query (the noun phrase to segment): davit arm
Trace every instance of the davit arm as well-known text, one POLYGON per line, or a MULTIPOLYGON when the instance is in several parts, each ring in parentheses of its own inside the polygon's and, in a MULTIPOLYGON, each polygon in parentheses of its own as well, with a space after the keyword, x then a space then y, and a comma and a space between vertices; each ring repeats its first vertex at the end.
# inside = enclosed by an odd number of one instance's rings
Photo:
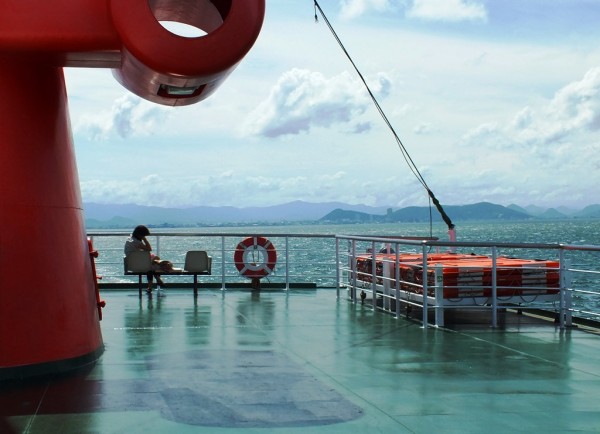
POLYGON ((99 358, 103 349, 93 274, 90 262, 62 67, 111 68, 118 81, 136 95, 159 104, 177 106, 195 103, 211 95, 248 52, 258 36, 264 16, 265 0, 0 0, 0 82, 3 88, 0 105, 0 278, 0 380, 59 372, 87 365, 99 358), (191 38, 175 35, 161 25, 159 21, 175 21, 202 29, 206 35, 191 38))
POLYGON ((190 104, 203 100, 214 92, 252 47, 261 29, 265 8, 265 0, 49 0, 43 1, 21 0, 0 0, 0 52, 38 62, 51 63, 55 66, 113 68, 116 79, 134 94, 153 102, 173 106, 190 104), (161 25, 159 21, 172 21, 196 27, 207 34, 197 37, 183 37, 172 33, 161 25))

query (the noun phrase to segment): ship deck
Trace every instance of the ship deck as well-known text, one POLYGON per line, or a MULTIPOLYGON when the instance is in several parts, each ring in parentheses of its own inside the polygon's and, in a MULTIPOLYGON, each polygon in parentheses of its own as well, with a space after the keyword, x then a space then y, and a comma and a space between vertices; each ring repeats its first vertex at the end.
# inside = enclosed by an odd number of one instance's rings
POLYGON ((335 290, 326 289, 202 291, 195 300, 190 291, 172 289, 165 298, 137 297, 137 291, 106 291, 101 295, 107 303, 101 325, 106 350, 100 360, 87 370, 55 378, 8 382, 0 385, 0 433, 229 433, 241 431, 257 433, 318 433, 379 432, 383 433, 548 432, 600 432, 600 370, 598 363, 600 336, 596 330, 580 327, 560 330, 554 323, 531 316, 502 313, 498 328, 489 327, 489 317, 479 321, 479 313, 454 311, 446 318, 446 328, 423 328, 419 320, 373 311, 370 307, 335 298, 335 290))

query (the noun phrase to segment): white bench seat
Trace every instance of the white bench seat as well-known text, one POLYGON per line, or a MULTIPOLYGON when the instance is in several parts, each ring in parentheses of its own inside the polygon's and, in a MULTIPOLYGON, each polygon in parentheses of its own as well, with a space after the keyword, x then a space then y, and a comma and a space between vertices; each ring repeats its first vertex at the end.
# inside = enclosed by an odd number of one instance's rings
POLYGON ((138 275, 139 296, 142 297, 143 281, 142 277, 146 275, 150 272, 160 275, 190 275, 194 277, 194 295, 197 296, 198 290, 198 275, 211 275, 212 257, 208 256, 206 251, 195 250, 186 252, 184 268, 175 268, 170 271, 154 270, 150 252, 146 251, 137 251, 131 252, 124 257, 124 275, 138 275))

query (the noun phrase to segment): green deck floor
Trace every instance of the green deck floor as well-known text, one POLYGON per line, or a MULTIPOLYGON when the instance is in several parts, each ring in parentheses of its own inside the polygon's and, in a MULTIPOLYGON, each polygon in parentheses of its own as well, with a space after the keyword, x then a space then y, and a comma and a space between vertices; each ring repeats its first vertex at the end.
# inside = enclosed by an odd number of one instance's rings
POLYGON ((419 322, 372 311, 365 306, 335 299, 335 290, 252 291, 201 292, 196 301, 189 291, 169 290, 166 298, 138 298, 136 292, 104 292, 106 303, 102 328, 106 351, 98 363, 89 371, 44 381, 0 385, 0 433, 226 433, 242 431, 250 433, 427 433, 600 432, 600 335, 581 329, 560 330, 553 324, 521 316, 510 319, 502 328, 493 329, 487 324, 455 324, 449 329, 423 329, 419 322))

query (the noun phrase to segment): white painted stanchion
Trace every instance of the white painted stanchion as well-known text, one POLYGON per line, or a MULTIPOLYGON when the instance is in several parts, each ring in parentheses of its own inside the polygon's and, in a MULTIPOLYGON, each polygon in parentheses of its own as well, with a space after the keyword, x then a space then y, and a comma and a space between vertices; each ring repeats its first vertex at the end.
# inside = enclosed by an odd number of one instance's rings
POLYGON ((427 256, 427 252, 428 246, 423 245, 422 250, 422 288, 423 292, 422 297, 423 301, 422 306, 423 324, 423 328, 428 328, 428 320, 427 316, 428 312, 428 286, 427 277, 428 271, 427 256))
POLYGON ((495 245, 492 248, 492 286, 491 290, 492 302, 492 327, 497 328, 497 301, 498 303, 497 294, 497 249, 495 245))
POLYGON ((444 308, 443 285, 443 267, 441 264, 437 264, 435 268, 435 300, 436 304, 435 311, 435 323, 437 327, 444 327, 444 308))

